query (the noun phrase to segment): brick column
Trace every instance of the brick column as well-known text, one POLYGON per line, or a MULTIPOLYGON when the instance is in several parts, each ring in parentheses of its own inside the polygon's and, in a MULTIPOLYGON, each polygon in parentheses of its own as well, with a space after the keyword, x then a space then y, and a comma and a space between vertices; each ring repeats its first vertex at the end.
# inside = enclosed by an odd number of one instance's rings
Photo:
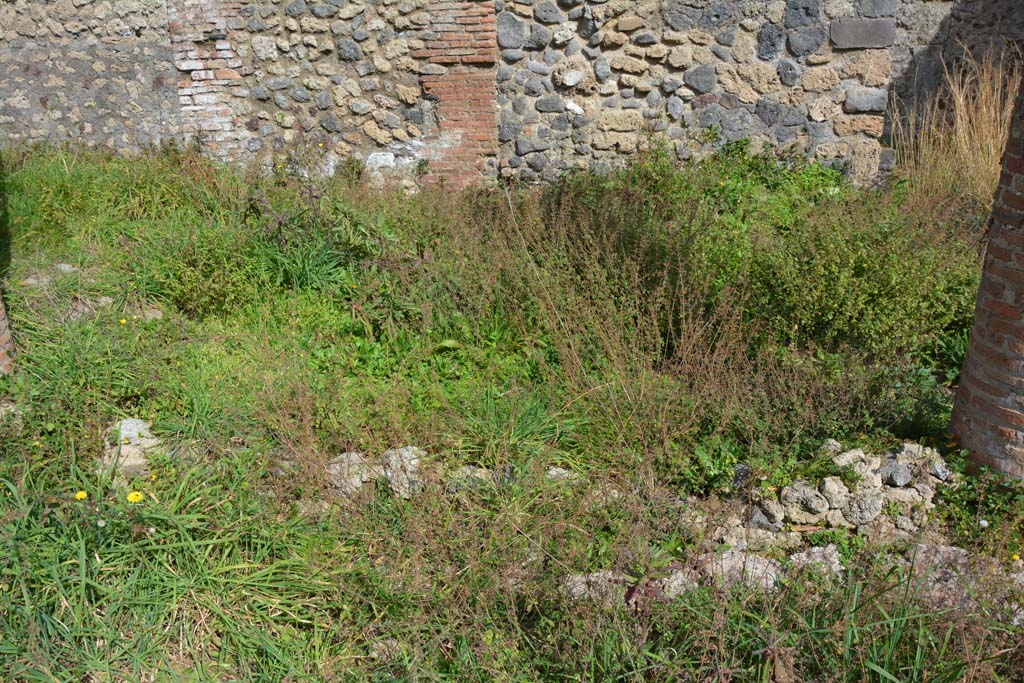
POLYGON ((248 136, 231 107, 232 89, 241 86, 243 80, 237 70, 242 64, 236 55, 228 36, 229 18, 238 16, 242 0, 167 0, 169 28, 176 67, 180 74, 178 89, 184 133, 189 138, 201 140, 205 150, 224 160, 238 159, 248 136))
POLYGON ((1 292, 0 294, 0 375, 8 375, 12 373, 14 366, 13 362, 14 348, 14 344, 4 300, 1 292))
POLYGON ((1003 160, 1003 171, 991 218, 989 240, 966 360, 956 399, 951 428, 976 461, 1019 478, 1024 478, 1024 83, 1014 114, 1014 122, 1003 160))
POLYGON ((432 0, 427 7, 431 17, 431 30, 437 37, 427 42, 423 49, 413 53, 414 58, 427 60, 429 66, 421 72, 421 86, 426 94, 437 99, 440 134, 452 143, 440 148, 430 162, 428 180, 442 180, 458 186, 479 182, 484 176, 495 176, 497 153, 497 110, 496 77, 497 48, 495 0, 432 0))

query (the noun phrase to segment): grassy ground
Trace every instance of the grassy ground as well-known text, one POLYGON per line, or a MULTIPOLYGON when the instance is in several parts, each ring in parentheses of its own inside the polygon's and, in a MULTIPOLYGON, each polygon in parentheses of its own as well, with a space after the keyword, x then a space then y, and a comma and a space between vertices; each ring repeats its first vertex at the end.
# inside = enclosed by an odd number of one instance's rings
MULTIPOLYGON (((984 201, 953 186, 935 202, 936 185, 912 177, 880 190, 854 190, 833 169, 759 157, 736 144, 700 164, 678 168, 657 152, 612 175, 577 175, 550 189, 502 188, 455 196, 440 189, 408 197, 370 190, 354 179, 308 180, 295 162, 283 162, 270 178, 216 167, 192 154, 168 150, 130 161, 79 150, 6 150, 2 158, 2 227, 11 234, 6 293, 19 348, 18 371, 0 390, 21 412, 0 419, 0 668, 11 681, 442 680, 493 681, 1020 681, 1022 633, 996 621, 998 605, 966 612, 927 605, 885 553, 838 532, 820 538, 842 544, 852 570, 841 586, 794 579, 771 595, 701 588, 673 601, 616 611, 568 600, 558 588, 564 574, 626 568, 638 582, 687 559, 702 542, 680 520, 688 497, 740 502, 753 492, 732 490, 734 464, 751 466, 753 488, 831 473, 817 448, 825 437, 879 449, 911 437, 945 449, 954 467, 963 467, 944 432, 978 283, 984 201), (372 486, 352 501, 330 496, 323 466, 348 449, 374 454, 406 443, 425 448, 436 466, 506 467, 510 483, 448 494, 439 482, 408 502, 372 486), (106 428, 122 416, 146 418, 171 448, 131 501, 96 468, 106 428), (584 477, 570 486, 543 477, 555 465, 584 477)), ((1020 490, 988 474, 948 494, 940 509, 945 532, 956 542, 1004 562, 1024 546, 1020 490)))

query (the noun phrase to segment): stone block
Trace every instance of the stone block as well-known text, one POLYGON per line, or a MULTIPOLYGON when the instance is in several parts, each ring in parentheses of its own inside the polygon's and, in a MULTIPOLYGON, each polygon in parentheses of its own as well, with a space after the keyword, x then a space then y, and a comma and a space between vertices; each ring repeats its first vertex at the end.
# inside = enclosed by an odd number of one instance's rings
POLYGON ((848 89, 844 109, 848 113, 883 112, 888 106, 888 93, 885 89, 855 86, 848 89))
POLYGON ((831 39, 835 47, 841 49, 853 49, 880 48, 892 46, 896 40, 895 19, 880 18, 878 19, 847 19, 834 21, 831 26, 831 39))

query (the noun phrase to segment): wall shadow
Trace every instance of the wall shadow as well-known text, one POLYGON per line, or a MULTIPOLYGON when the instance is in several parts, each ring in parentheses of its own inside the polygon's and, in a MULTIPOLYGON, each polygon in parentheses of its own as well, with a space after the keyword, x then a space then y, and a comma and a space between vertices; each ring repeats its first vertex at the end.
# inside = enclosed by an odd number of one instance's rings
POLYGON ((1024 0, 958 0, 947 15, 944 10, 947 3, 928 3, 912 9, 899 9, 906 14, 897 19, 900 31, 918 32, 917 48, 897 48, 893 54, 896 77, 893 88, 905 108, 932 97, 941 87, 944 76, 944 65, 954 65, 969 50, 977 56, 991 50, 1002 50, 1012 45, 1024 48, 1024 0))

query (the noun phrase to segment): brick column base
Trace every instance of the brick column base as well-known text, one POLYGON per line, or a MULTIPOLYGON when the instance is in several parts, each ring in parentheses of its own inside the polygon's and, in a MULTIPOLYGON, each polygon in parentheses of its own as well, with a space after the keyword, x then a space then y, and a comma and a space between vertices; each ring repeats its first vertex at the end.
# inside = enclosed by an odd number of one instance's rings
POLYGON ((1024 85, 1014 115, 1014 123, 1003 161, 1003 172, 993 209, 988 247, 968 350, 954 409, 951 429, 977 462, 1019 478, 1024 478, 1024 85))
POLYGON ((14 357, 14 344, 4 300, 0 293, 0 375, 8 375, 12 373, 14 368, 13 355, 14 357))

